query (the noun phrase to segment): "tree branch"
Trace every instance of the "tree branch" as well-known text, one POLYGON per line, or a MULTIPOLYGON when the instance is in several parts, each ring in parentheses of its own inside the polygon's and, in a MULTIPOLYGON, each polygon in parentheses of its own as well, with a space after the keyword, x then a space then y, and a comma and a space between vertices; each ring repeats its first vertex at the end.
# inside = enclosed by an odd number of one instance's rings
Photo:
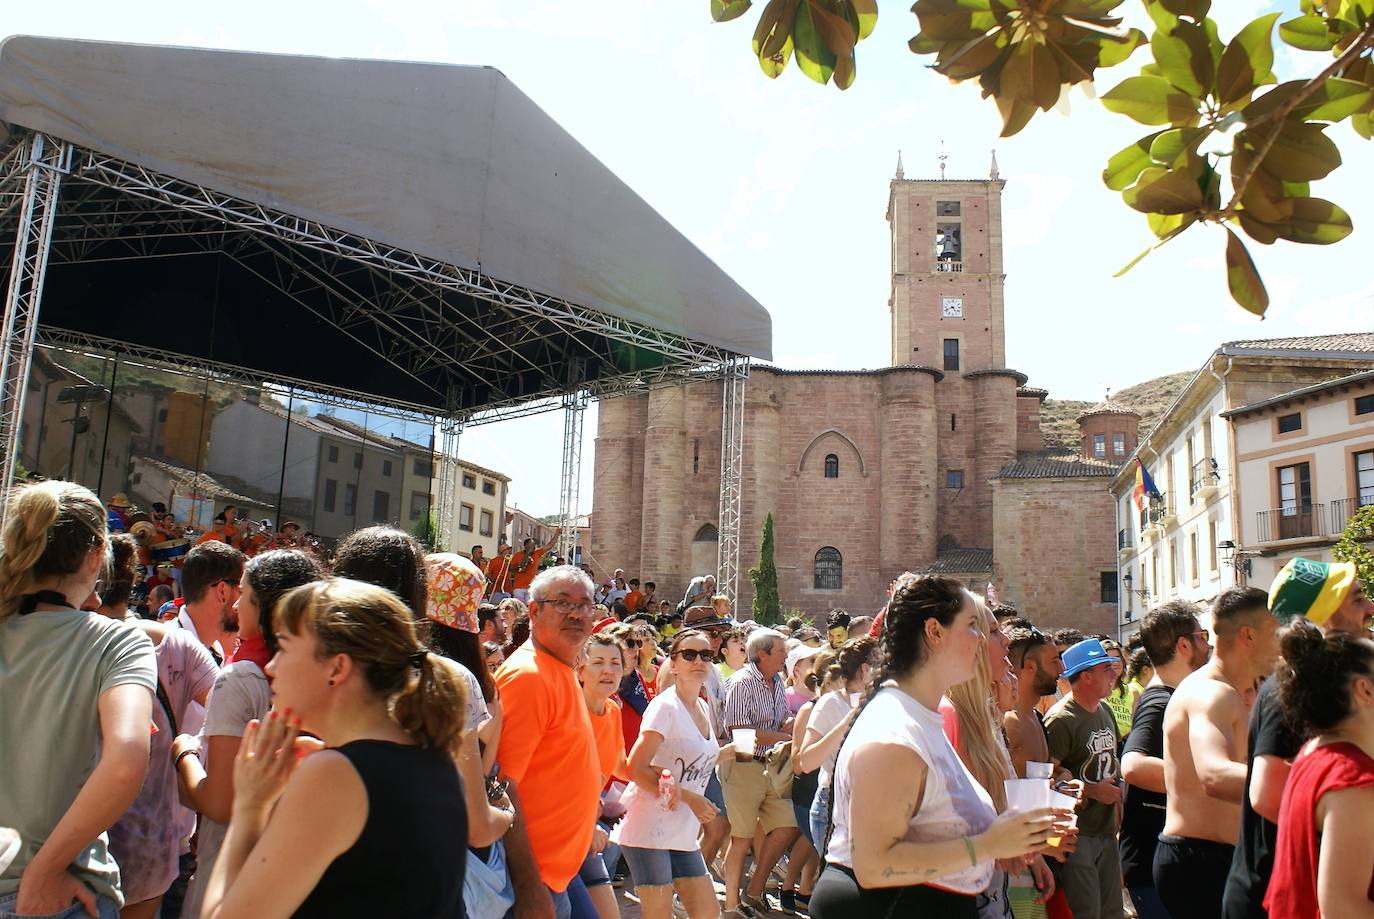
POLYGON ((1223 219, 1234 216, 1236 208, 1253 177, 1280 134, 1288 117, 1294 109, 1311 95, 1330 78, 1350 65, 1374 40, 1374 19, 1370 19, 1355 41, 1325 69, 1310 81, 1296 94, 1277 108, 1270 116, 1274 125, 1234 187, 1232 201, 1221 215, 1223 219))

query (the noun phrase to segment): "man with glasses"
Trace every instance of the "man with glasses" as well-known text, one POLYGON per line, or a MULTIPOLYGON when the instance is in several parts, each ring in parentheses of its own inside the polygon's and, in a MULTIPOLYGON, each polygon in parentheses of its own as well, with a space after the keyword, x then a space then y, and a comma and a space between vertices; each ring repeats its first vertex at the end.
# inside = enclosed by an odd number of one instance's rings
POLYGON ((1124 881, 1140 919, 1169 919, 1153 882, 1153 860, 1158 838, 1164 827, 1166 806, 1164 771, 1164 716, 1169 700, 1181 681, 1208 661, 1211 651, 1208 632, 1199 625, 1200 608, 1190 602, 1176 599, 1148 612, 1143 621, 1140 636, 1155 673, 1136 704, 1131 731, 1123 746, 1122 772, 1125 783, 1123 813, 1119 840, 1124 881))
POLYGON ((1276 620, 1269 611, 1265 592, 1251 587, 1232 587, 1222 592, 1213 604, 1212 614, 1216 643, 1212 659, 1180 682, 1165 710, 1163 755, 1165 788, 1167 796, 1165 823, 1154 852, 1153 876, 1160 900, 1173 919, 1196 917, 1216 918, 1221 912, 1226 880, 1241 827, 1241 807, 1246 781, 1246 752, 1248 711, 1257 683, 1272 670, 1279 651, 1276 620))
MULTIPOLYGON (((1279 805, 1292 763, 1305 739, 1288 728, 1279 703, 1277 680, 1270 676, 1264 683, 1251 710, 1249 725, 1249 771, 1242 803, 1241 831, 1227 881, 1222 914, 1225 919, 1262 919, 1266 914, 1263 904, 1272 868, 1279 805)), ((1348 562, 1325 563, 1296 558, 1286 564, 1272 584, 1268 598, 1269 609, 1284 624, 1303 617, 1329 635, 1341 633, 1367 637, 1374 606, 1366 596, 1354 565, 1348 562)))
POLYGON ((584 572, 573 566, 556 566, 540 573, 529 585, 530 639, 507 658, 494 678, 503 703, 504 717, 497 758, 516 808, 516 822, 505 838, 509 868, 520 915, 567 917, 572 913, 566 890, 588 854, 600 805, 601 776, 592 726, 574 668, 594 626, 593 582, 584 572))

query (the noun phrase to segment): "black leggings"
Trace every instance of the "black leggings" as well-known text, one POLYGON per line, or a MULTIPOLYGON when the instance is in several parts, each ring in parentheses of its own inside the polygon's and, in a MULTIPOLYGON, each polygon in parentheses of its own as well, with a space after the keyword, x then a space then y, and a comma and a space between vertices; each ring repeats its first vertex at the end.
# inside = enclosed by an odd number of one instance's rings
POLYGON ((1160 834, 1152 868, 1155 886, 1161 900, 1173 919, 1214 919, 1221 915, 1226 885, 1235 847, 1214 841, 1160 834))
POLYGON ((978 919, 975 897, 951 892, 925 885, 903 887, 867 889, 859 886, 851 868, 827 863, 812 893, 809 911, 811 919, 892 919, 896 917, 918 916, 922 919, 978 919))

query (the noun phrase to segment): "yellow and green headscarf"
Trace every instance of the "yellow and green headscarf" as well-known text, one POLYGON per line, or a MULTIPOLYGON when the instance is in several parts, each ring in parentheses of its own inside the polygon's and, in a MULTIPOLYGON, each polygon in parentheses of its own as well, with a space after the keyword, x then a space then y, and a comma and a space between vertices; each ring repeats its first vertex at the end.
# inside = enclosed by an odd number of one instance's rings
POLYGON ((1300 616, 1318 626, 1322 626, 1327 622, 1346 597, 1356 577, 1356 566, 1348 562, 1321 562, 1295 557, 1284 566, 1273 581, 1269 595, 1269 608, 1278 619, 1286 623, 1300 616))

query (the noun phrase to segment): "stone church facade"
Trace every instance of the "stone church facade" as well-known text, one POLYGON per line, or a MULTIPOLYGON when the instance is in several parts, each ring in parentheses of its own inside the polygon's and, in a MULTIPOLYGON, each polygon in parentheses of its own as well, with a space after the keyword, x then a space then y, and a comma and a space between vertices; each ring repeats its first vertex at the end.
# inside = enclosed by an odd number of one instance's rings
MULTIPOLYGON (((1107 484, 1135 444, 1138 416, 1107 403, 1083 415, 1082 450, 1047 450, 1040 428, 1040 407, 1047 394, 1005 363, 1001 201, 1003 186, 994 166, 989 180, 907 180, 900 173, 891 183, 887 216, 891 229, 891 366, 860 371, 753 368, 746 390, 739 606, 746 611, 754 594, 745 571, 757 563, 763 520, 771 510, 775 526, 775 558, 783 607, 819 617, 835 607, 870 615, 882 604, 889 580, 905 570, 944 572, 982 590, 990 580, 1002 596, 1041 622, 1115 632, 1115 508, 1107 484), (1092 456, 1098 431, 1106 431, 1107 455, 1092 456), (1119 441, 1128 444, 1123 455, 1110 451, 1119 441)), ((599 405, 590 552, 596 570, 619 567, 657 583, 660 596, 680 597, 691 576, 715 571, 720 461, 721 385, 706 381, 604 400, 599 405)))

